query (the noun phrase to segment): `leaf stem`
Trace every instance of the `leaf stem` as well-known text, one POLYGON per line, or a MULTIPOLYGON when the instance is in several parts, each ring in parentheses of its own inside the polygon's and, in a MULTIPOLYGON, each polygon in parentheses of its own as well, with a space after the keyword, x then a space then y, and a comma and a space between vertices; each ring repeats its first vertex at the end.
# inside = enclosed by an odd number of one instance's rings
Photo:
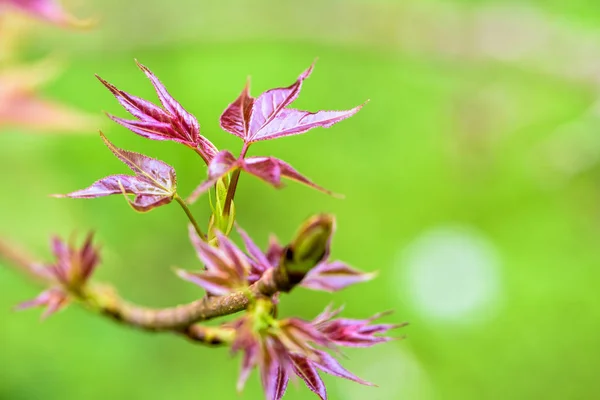
POLYGON ((197 146, 193 148, 196 153, 200 156, 207 165, 211 164, 210 163, 209 161, 200 149, 199 146, 197 146))
MULTIPOLYGON (((240 175, 241 171, 242 170, 238 169, 234 171, 228 190, 223 210, 223 214, 228 217, 231 207, 235 194, 240 175)), ((243 159, 249 149, 250 143, 245 143, 240 153, 239 159, 243 159)))
POLYGON ((207 241, 207 236, 203 233, 185 201, 176 193, 174 196, 174 198, 180 205, 186 214, 191 223, 194 227, 196 231, 199 236, 203 241, 207 241))

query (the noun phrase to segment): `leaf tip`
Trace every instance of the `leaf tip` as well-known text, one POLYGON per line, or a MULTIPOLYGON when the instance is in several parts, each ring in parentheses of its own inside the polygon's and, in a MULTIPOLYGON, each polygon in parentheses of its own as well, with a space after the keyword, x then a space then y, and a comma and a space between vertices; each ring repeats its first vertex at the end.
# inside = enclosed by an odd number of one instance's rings
POLYGON ((134 60, 136 64, 144 73, 148 74, 152 74, 149 69, 148 67, 147 67, 143 64, 136 58, 134 58, 134 60))

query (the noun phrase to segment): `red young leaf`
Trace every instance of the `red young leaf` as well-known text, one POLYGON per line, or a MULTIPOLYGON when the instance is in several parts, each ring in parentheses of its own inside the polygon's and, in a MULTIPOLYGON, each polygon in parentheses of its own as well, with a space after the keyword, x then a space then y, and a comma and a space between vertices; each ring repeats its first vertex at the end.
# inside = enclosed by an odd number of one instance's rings
POLYGON ((341 309, 332 311, 328 306, 325 311, 315 318, 312 323, 317 329, 331 341, 338 346, 353 347, 370 347, 377 344, 387 342, 394 339, 392 337, 384 336, 377 336, 377 334, 382 334, 386 333, 390 330, 403 327, 407 324, 370 324, 387 313, 379 313, 365 320, 343 318, 333 319, 340 313, 341 309))
POLYGON ((98 249, 92 242, 94 236, 90 232, 81 246, 77 247, 67 243, 56 237, 52 239, 51 246, 55 259, 54 263, 49 265, 35 264, 32 269, 36 275, 54 286, 44 291, 34 299, 22 303, 16 307, 17 311, 33 307, 42 306, 47 307, 41 318, 45 318, 65 307, 69 303, 72 292, 81 290, 88 281, 100 259, 98 249))
MULTIPOLYGON (((334 338, 329 336, 326 331, 326 324, 340 320, 332 320, 339 311, 332 311, 329 307, 312 322, 294 318, 275 321, 270 314, 271 307, 261 307, 261 299, 245 315, 229 325, 236 331, 236 337, 232 346, 232 352, 243 351, 244 355, 238 389, 242 387, 253 367, 258 367, 262 384, 267 400, 278 400, 283 396, 289 377, 292 373, 300 377, 310 389, 323 400, 327 399, 326 388, 317 370, 366 385, 372 385, 349 372, 332 356, 319 348, 335 348, 337 343, 334 338), (265 319, 265 313, 270 316, 265 319)), ((350 335, 354 335, 358 331, 366 335, 367 326, 372 319, 352 323, 350 335)))
POLYGON ((16 306, 15 310, 23 310, 34 307, 46 307, 46 310, 42 314, 42 319, 45 319, 55 313, 64 308, 69 303, 69 299, 67 293, 61 289, 57 288, 52 288, 43 292, 34 299, 22 303, 16 306))
POLYGON ((250 157, 243 159, 236 159, 228 150, 223 150, 216 155, 209 165, 207 180, 200 184, 188 198, 187 201, 191 203, 195 202, 200 195, 209 189, 221 178, 227 174, 237 169, 241 169, 261 179, 277 188, 283 187, 282 177, 296 181, 331 195, 335 195, 334 193, 316 184, 301 174, 290 165, 279 159, 272 157, 250 157))
POLYGON ((304 133, 311 129, 318 127, 328 128, 338 122, 350 117, 359 111, 362 107, 362 104, 347 111, 327 111, 311 112, 292 109, 284 109, 255 135, 255 141, 264 140, 304 133))
POLYGON ((262 344, 261 356, 258 362, 261 375, 261 381, 267 400, 280 400, 285 393, 289 379, 287 368, 287 355, 284 347, 276 340, 267 336, 262 344))
POLYGON ((124 108, 138 120, 128 120, 109 115, 112 120, 124 126, 140 136, 155 140, 172 140, 183 144, 198 151, 205 161, 209 163, 218 151, 208 139, 200 135, 200 127, 195 117, 184 109, 168 92, 160 80, 146 67, 138 62, 139 67, 153 84, 163 108, 159 107, 148 101, 132 95, 118 89, 113 85, 98 76, 99 80, 110 90, 124 108))
POLYGON ((231 104, 227 108, 222 115, 220 121, 221 127, 225 130, 243 139, 244 139, 248 136, 250 119, 255 99, 250 96, 250 83, 248 81, 239 97, 231 104))
POLYGON ((212 246, 198 238, 194 229, 191 226, 189 232, 191 241, 196 250, 199 259, 204 263, 206 270, 198 272, 192 272, 184 270, 177 270, 177 274, 182 278, 202 287, 211 294, 218 295, 224 295, 247 286, 247 280, 250 269, 250 265, 249 261, 243 252, 228 238, 219 232, 217 236, 219 244, 218 248, 212 246))
POLYGON ((310 76, 313 69, 313 64, 299 76, 295 83, 288 87, 268 90, 255 99, 249 94, 249 83, 245 87, 238 99, 228 106, 221 117, 221 128, 243 139, 245 143, 249 143, 303 133, 315 127, 329 127, 338 122, 353 115, 361 109, 362 105, 346 111, 320 111, 315 113, 286 108, 298 97, 303 81, 310 76))
POLYGON ((52 251, 56 258, 56 262, 47 267, 50 276, 62 285, 67 286, 75 287, 85 283, 92 274, 100 260, 98 248, 93 245, 93 233, 90 231, 80 248, 74 246, 57 237, 52 238, 51 243, 52 251))
POLYGON ((248 279, 249 283, 253 283, 260 279, 264 273, 267 269, 271 268, 271 264, 265 255, 245 231, 238 226, 237 225, 237 230, 243 241, 247 252, 251 257, 249 260, 251 265, 251 270, 248 279))
POLYGON ((309 389, 316 394, 323 400, 327 400, 327 393, 326 388, 316 369, 310 361, 304 357, 292 354, 290 357, 292 361, 294 371, 306 384, 309 389))
POLYGON ((315 350, 315 352, 318 356, 318 361, 313 362, 317 368, 321 369, 325 373, 338 377, 346 379, 368 386, 375 386, 371 383, 361 379, 342 367, 340 363, 332 356, 324 351, 319 350, 315 350))
MULTIPOLYGON (((245 341, 244 345, 239 347, 244 349, 244 353, 240 372, 238 380, 236 386, 237 391, 240 392, 242 391, 249 376, 252 370, 257 362, 257 358, 259 349, 259 345, 251 337, 245 341)), ((236 340, 238 342, 240 335, 237 335, 236 340)), ((233 346, 231 350, 236 351, 233 346)))
POLYGON ((208 190, 222 177, 226 175, 230 172, 238 168, 237 160, 229 151, 223 150, 216 154, 215 156, 208 165, 208 176, 207 180, 200 184, 186 200, 190 204, 194 203, 198 198, 201 195, 208 190))
POLYGON ((326 262, 321 263, 311 270, 308 273, 302 281, 300 286, 311 289, 333 292, 346 288, 351 285, 373 279, 377 275, 374 273, 366 273, 355 269, 347 265, 340 261, 335 261, 330 263, 326 262))
POLYGON ((131 152, 117 148, 101 133, 102 138, 110 150, 134 172, 136 176, 124 175, 114 175, 101 179, 87 188, 64 195, 60 195, 56 197, 87 198, 94 198, 123 193, 135 195, 135 199, 130 203, 133 208, 141 212, 150 210, 154 208, 171 202, 176 192, 176 176, 173 168, 160 160, 154 159, 138 153, 131 152))

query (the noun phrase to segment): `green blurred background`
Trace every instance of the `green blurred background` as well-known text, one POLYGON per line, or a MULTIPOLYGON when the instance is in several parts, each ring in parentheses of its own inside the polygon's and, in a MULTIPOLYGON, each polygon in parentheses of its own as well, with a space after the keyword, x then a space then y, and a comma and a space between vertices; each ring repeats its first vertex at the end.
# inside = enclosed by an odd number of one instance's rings
MULTIPOLYGON (((135 57, 153 70, 180 102, 200 120, 202 132, 220 148, 239 149, 240 140, 219 130, 219 114, 239 93, 248 74, 252 76, 253 93, 288 84, 318 56, 319 62, 294 106, 304 109, 346 109, 371 99, 358 115, 329 129, 254 146, 250 154, 279 156, 319 183, 347 197, 339 201, 292 183, 280 192, 244 175, 236 201, 240 223, 263 246, 271 231, 287 241, 304 218, 316 212, 333 212, 339 217, 333 255, 367 271, 379 270, 379 278, 332 296, 300 290, 282 300, 282 314, 313 318, 327 303, 346 304, 345 316, 361 318, 383 310, 395 310, 387 321, 409 321, 408 339, 369 349, 347 350, 344 366, 380 387, 368 388, 325 376, 331 399, 600 399, 600 294, 600 131, 600 5, 584 0, 556 1, 430 1, 309 0, 305 1, 79 0, 64 3, 79 15, 100 15, 100 26, 89 32, 71 32, 40 24, 22 47, 26 60, 57 52, 69 63, 60 78, 45 88, 43 94, 101 117, 101 110, 125 116, 110 93, 92 76, 95 72, 128 92, 155 100, 151 85, 133 63, 135 57)), ((126 172, 92 130, 76 135, 51 135, 4 127, 0 133, 0 233, 22 243, 47 260, 49 235, 95 230, 105 253, 96 279, 112 282, 128 299, 151 306, 167 306, 197 298, 199 289, 174 277, 170 266, 200 267, 188 242, 185 217, 176 205, 136 214, 118 197, 86 201, 53 199, 47 195, 82 188, 106 174, 126 172)), ((239 364, 225 349, 207 349, 166 334, 149 334, 127 329, 73 307, 41 324, 37 310, 15 314, 10 307, 39 293, 37 287, 10 268, 0 268, 0 399, 262 399, 256 374, 240 397, 234 390, 239 364)), ((100 127, 117 146, 159 157, 177 168, 181 194, 189 193, 206 173, 197 156, 179 144, 147 141, 104 119, 100 127)), ((302 385, 291 385, 285 399, 311 398, 312 394, 302 385)), ((200 201, 193 209, 199 219, 206 220, 209 206, 200 201)))

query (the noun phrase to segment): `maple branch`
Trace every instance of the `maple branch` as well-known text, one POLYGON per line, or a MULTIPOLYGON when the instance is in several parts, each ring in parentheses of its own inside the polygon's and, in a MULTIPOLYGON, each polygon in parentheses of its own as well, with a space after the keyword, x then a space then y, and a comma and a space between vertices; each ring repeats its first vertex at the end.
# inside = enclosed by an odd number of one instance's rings
MULTIPOLYGON (((281 267, 270 269, 264 273, 262 277, 245 291, 236 292, 223 296, 210 296, 185 304, 167 308, 149 308, 133 304, 120 297, 112 287, 103 285, 87 286, 78 297, 86 308, 111 318, 120 323, 146 331, 169 331, 183 335, 194 341, 212 345, 229 340, 231 334, 224 328, 204 327, 194 324, 239 312, 247 308, 253 299, 263 297, 270 297, 279 292, 288 292, 296 285, 288 278, 288 274, 281 267)), ((34 259, 24 252, 17 250, 6 241, 0 238, 0 259, 4 259, 9 264, 15 266, 21 271, 42 281, 41 277, 35 274, 31 266, 36 264, 34 259)))
POLYGON ((43 281, 35 272, 35 267, 34 269, 35 262, 28 254, 8 241, 0 237, 0 260, 3 260, 7 266, 11 266, 18 270, 18 271, 27 275, 31 278, 37 281, 43 281))
MULTIPOLYGON (((223 210, 223 215, 228 216, 230 212, 231 205, 233 201, 235 194, 240 175, 241 171, 242 170, 238 169, 234 171, 227 193, 223 210)), ((249 149, 250 143, 245 142, 242 149, 240 153, 239 159, 243 159, 249 149)))
POLYGON ((257 282, 250 286, 248 292, 242 291, 223 296, 208 296, 190 303, 168 308, 148 308, 127 302, 114 293, 108 296, 104 293, 89 292, 89 297, 97 305, 98 311, 118 321, 143 330, 158 331, 185 330, 193 324, 236 313, 247 308, 252 298, 269 297, 280 291, 286 292, 292 289, 293 285, 285 274, 277 268, 267 271, 257 282))
POLYGON ((196 324, 188 327, 180 331, 182 335, 192 342, 198 342, 204 345, 217 346, 228 344, 232 342, 235 336, 235 330, 228 328, 220 328, 208 327, 196 324))
POLYGON ((200 228, 192 213, 184 199, 183 199, 176 193, 174 196, 174 198, 179 204, 182 208, 183 209, 198 235, 203 241, 207 241, 207 238, 200 228))

